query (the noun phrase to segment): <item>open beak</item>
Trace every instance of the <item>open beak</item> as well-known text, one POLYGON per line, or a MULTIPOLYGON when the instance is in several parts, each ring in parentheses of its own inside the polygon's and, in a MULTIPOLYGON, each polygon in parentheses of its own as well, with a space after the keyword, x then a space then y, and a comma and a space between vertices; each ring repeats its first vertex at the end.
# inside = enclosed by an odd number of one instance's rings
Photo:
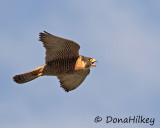
POLYGON ((92 63, 91 67, 95 67, 97 66, 93 63, 98 61, 96 59, 92 59, 92 63))

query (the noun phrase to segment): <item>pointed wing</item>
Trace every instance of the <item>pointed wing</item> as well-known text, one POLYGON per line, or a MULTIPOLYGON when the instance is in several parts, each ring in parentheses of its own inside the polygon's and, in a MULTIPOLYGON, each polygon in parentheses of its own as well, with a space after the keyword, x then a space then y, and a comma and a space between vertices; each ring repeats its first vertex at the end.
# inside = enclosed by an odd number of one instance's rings
POLYGON ((39 40, 43 42, 43 44, 46 49, 46 58, 45 56, 46 63, 47 63, 54 60, 59 59, 63 59, 68 58, 66 59, 73 58, 78 58, 79 54, 79 52, 80 46, 75 42, 71 40, 65 39, 52 35, 49 33, 44 31, 44 33, 40 33, 39 38, 39 40))
POLYGON ((76 89, 85 79, 90 72, 90 69, 85 69, 77 71, 76 72, 72 74, 68 74, 61 76, 57 76, 57 77, 59 80, 62 88, 64 88, 64 90, 68 92, 69 91, 76 89))

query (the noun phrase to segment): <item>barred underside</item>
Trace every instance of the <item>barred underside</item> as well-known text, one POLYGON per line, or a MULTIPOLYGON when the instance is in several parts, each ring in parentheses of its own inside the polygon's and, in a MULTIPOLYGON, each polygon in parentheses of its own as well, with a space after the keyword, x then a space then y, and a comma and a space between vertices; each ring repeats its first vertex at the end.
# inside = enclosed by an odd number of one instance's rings
POLYGON ((75 68, 75 63, 76 65, 77 58, 66 59, 62 59, 61 58, 57 59, 53 60, 55 61, 48 62, 45 69, 44 70, 45 73, 44 74, 52 75, 56 75, 69 73, 73 73, 75 68))

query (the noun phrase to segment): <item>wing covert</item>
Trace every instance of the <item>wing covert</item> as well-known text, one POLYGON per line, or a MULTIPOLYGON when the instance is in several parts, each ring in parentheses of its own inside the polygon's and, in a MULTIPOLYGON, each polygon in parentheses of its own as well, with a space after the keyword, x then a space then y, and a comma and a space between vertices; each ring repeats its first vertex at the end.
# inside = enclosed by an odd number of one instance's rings
POLYGON ((40 33, 39 38, 40 41, 42 41, 44 46, 46 50, 46 58, 45 56, 46 63, 47 63, 56 59, 74 58, 78 58, 79 54, 79 52, 80 46, 75 42, 71 40, 66 39, 55 36, 49 33, 44 31, 44 33, 40 33))
POLYGON ((67 92, 75 89, 82 83, 90 72, 90 69, 84 69, 82 70, 76 71, 76 72, 72 74, 68 74, 61 76, 57 76, 57 78, 58 78, 62 88, 67 92))

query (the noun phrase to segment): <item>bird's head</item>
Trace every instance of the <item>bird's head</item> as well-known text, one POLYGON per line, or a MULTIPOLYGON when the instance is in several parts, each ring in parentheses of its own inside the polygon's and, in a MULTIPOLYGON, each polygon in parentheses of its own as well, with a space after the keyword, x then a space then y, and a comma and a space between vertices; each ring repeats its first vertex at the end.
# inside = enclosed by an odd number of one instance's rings
POLYGON ((97 66, 93 63, 98 61, 97 60, 93 58, 89 57, 82 57, 82 61, 84 61, 85 67, 86 68, 90 68, 95 67, 97 66))

